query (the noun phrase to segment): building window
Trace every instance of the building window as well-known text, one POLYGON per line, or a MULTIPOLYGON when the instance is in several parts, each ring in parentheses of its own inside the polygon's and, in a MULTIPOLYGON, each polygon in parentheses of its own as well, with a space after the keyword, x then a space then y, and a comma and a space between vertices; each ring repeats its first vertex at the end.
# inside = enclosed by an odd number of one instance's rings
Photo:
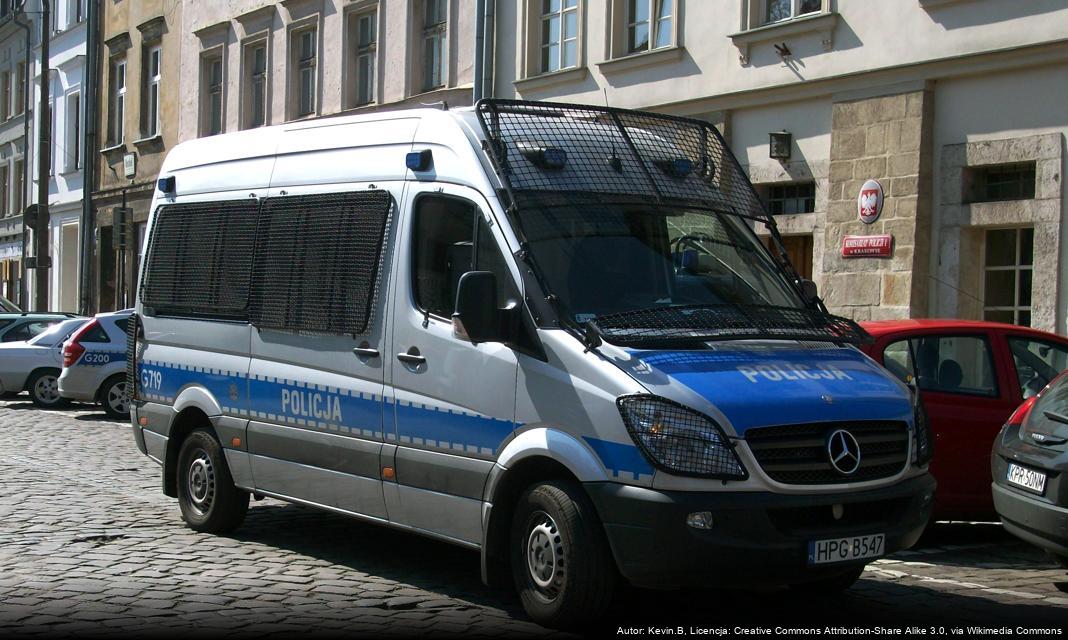
POLYGON ((160 103, 161 65, 161 47, 153 46, 149 49, 145 59, 146 63, 145 68, 146 74, 145 81, 145 107, 142 131, 143 137, 148 138, 160 135, 161 129, 160 103))
POLYGON ((634 53, 673 46, 674 0, 627 0, 627 11, 626 15, 627 29, 627 53, 634 53))
POLYGON ((293 33, 291 44, 294 55, 293 66, 296 75, 294 85, 296 92, 293 104, 293 112, 297 118, 314 114, 316 107, 317 29, 307 29, 293 33))
POLYGON ((578 0, 542 0, 541 21, 541 72, 552 72, 577 66, 578 38, 578 0))
POLYGON ((215 135, 221 133, 223 129, 223 64, 221 55, 213 55, 202 60, 202 66, 201 70, 203 87, 202 92, 203 99, 201 120, 203 135, 215 135))
POLYGON ((24 162, 23 158, 17 158, 14 163, 13 187, 14 213, 21 213, 25 206, 25 177, 24 162))
POLYGON ((984 319, 1026 326, 1031 326, 1031 312, 1034 228, 989 229, 985 233, 984 252, 983 291, 984 319))
POLYGON ((15 91, 15 102, 13 108, 14 115, 20 115, 25 112, 26 98, 26 67, 25 62, 19 61, 16 66, 15 91))
POLYGON ((353 19, 353 35, 355 62, 355 87, 353 101, 353 106, 371 103, 375 101, 377 37, 377 13, 372 11, 355 15, 353 19))
POLYGON ((80 147, 81 135, 81 120, 80 93, 76 92, 67 95, 66 110, 66 122, 64 164, 64 171, 71 172, 81 168, 81 151, 80 147))
POLYGON ((804 213, 811 213, 815 211, 815 182, 802 182, 778 185, 770 185, 766 188, 768 212, 773 215, 788 215, 804 213))
POLYGON ((110 82, 108 136, 110 146, 116 146, 124 143, 124 125, 126 90, 126 68, 127 64, 124 58, 112 60, 110 82))
POLYGON ((260 41, 252 44, 246 45, 244 59, 245 76, 244 81, 246 106, 244 128, 252 128, 262 126, 266 123, 267 99, 267 46, 266 41, 260 41))
POLYGON ((764 19, 764 23, 774 23, 807 14, 819 12, 821 9, 822 0, 764 0, 765 4, 764 19))
POLYGON ((11 212, 9 196, 10 193, 9 188, 10 172, 8 164, 5 163, 0 166, 0 216, 7 217, 11 212))
POLYGON ((3 71, 0 75, 0 121, 5 121, 10 118, 12 113, 11 106, 11 82, 12 80, 10 71, 3 71))
POLYGON ((422 90, 428 91, 445 85, 444 65, 447 58, 446 44, 447 32, 447 0, 424 0, 423 5, 422 54, 422 90))
POLYGON ((969 203, 991 202, 1030 199, 1035 197, 1036 166, 1034 162, 985 166, 966 169, 965 178, 965 201, 969 203))

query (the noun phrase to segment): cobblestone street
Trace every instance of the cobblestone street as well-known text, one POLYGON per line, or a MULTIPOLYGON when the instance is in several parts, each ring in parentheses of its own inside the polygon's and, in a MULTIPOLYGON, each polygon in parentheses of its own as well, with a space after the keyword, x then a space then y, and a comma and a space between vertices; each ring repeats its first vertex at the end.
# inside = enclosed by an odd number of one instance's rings
MULTIPOLYGON (((264 635, 301 633, 390 635, 539 636, 552 634, 525 619, 513 594, 480 585, 478 554, 441 543, 272 500, 254 502, 244 525, 230 538, 196 534, 183 525, 176 502, 160 493, 159 468, 136 450, 127 424, 108 421, 96 410, 40 411, 22 398, 0 402, 0 634, 217 634, 264 635)), ((874 563, 857 586, 841 597, 818 599, 783 590, 762 593, 719 591, 679 594, 627 591, 602 629, 614 635, 620 627, 657 625, 718 627, 786 625, 962 625, 1062 627, 1068 618, 1068 597, 1054 585, 1068 576, 1037 551, 1009 537, 997 525, 943 524, 933 526, 917 548, 874 563)))

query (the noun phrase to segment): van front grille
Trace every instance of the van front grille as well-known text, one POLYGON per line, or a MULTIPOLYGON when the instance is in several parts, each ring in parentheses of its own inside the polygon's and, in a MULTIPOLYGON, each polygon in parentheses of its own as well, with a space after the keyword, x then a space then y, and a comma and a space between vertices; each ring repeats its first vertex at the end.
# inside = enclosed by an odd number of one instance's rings
POLYGON ((832 484, 873 480, 894 476, 906 466, 909 447, 909 432, 907 423, 888 421, 861 421, 848 423, 836 422, 778 426, 749 429, 744 438, 763 471, 772 479, 783 484, 832 484), (855 438, 860 450, 860 464, 852 474, 843 473, 832 464, 828 450, 828 441, 832 433, 840 429, 845 430, 855 438))

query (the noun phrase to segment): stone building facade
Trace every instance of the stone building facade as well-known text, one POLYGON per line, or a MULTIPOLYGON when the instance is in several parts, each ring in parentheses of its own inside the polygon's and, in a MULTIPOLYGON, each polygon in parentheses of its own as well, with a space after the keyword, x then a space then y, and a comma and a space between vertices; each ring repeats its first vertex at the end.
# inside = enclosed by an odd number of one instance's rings
POLYGON ((1068 271, 1063 210, 1068 191, 1063 178, 1068 112, 1063 106, 1068 87, 1068 0, 1035 0, 1024 4, 991 0, 907 0, 875 3, 862 0, 565 0, 558 3, 524 0, 496 3, 498 24, 494 90, 495 96, 599 104, 652 110, 709 120, 719 127, 774 215, 797 269, 815 281, 830 310, 861 320, 918 317, 988 318, 1068 333, 1068 271), (893 235, 891 257, 842 257, 843 235, 893 235), (877 180, 884 191, 882 215, 869 226, 858 219, 858 193, 867 180, 877 180), (789 153, 772 158, 772 133, 789 133, 789 153))

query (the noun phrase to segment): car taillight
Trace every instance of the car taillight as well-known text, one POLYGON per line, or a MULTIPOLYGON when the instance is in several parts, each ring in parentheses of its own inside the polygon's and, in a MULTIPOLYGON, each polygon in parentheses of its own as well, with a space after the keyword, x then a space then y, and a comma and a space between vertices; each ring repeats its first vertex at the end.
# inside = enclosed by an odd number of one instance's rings
POLYGON ((71 367, 85 351, 85 349, 81 344, 74 342, 69 342, 64 345, 63 352, 63 367, 71 367))
POLYGON ((80 341, 83 336, 91 330, 99 325, 98 320, 94 319, 85 324, 73 334, 64 346, 63 353, 63 367, 71 367, 81 356, 85 352, 85 348, 81 345, 80 341))
POLYGON ((1038 397, 1036 396, 1032 396, 1024 401, 1011 415, 1007 421, 1007 424, 1011 426, 1021 426, 1029 415, 1038 397))

